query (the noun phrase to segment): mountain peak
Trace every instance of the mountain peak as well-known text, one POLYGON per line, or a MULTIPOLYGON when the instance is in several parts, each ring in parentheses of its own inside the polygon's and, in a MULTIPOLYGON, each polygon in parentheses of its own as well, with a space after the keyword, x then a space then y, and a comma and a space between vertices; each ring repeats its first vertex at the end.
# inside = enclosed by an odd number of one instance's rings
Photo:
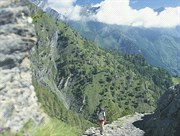
POLYGON ((59 13, 55 10, 50 7, 47 7, 45 10, 47 14, 48 14, 54 18, 55 19, 63 21, 66 20, 66 17, 63 15, 59 13))
POLYGON ((100 8, 100 6, 86 5, 88 6, 84 6, 81 12, 81 15, 88 16, 97 14, 97 13, 100 8))
POLYGON ((165 10, 165 7, 161 7, 153 10, 158 13, 158 15, 165 10))

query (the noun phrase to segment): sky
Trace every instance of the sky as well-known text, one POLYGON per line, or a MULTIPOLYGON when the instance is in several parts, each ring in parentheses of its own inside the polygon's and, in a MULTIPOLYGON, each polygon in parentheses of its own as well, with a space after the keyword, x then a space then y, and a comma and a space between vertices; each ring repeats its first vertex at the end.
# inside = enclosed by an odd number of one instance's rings
POLYGON ((103 0, 77 0, 77 4, 82 5, 90 4, 94 4, 102 1, 103 0))
MULTIPOLYGON (((165 7, 173 7, 180 6, 180 0, 130 0, 130 6, 136 9, 144 8, 145 7, 150 7, 156 9, 156 8, 165 7)), ((104 0, 77 0, 77 2, 76 3, 80 5, 92 4, 92 3, 94 4, 102 1, 104 0)))
POLYGON ((131 0, 131 1, 130 5, 134 8, 138 9, 143 8, 148 6, 149 7, 155 9, 162 7, 175 7, 180 6, 180 0, 131 0))
POLYGON ((83 7, 83 5, 89 4, 93 4, 93 6, 97 7, 101 6, 100 7, 97 13, 97 14, 92 15, 85 19, 110 24, 123 25, 127 25, 129 26, 150 28, 155 27, 162 28, 170 28, 178 26, 180 26, 180 0, 102 0, 104 1, 96 0, 55 0, 57 1, 52 0, 48 0, 49 4, 49 6, 53 8, 60 13, 66 16, 68 19, 78 21, 86 18, 81 14, 83 7), (165 10, 159 13, 158 13, 153 10, 159 8, 164 6, 165 10))

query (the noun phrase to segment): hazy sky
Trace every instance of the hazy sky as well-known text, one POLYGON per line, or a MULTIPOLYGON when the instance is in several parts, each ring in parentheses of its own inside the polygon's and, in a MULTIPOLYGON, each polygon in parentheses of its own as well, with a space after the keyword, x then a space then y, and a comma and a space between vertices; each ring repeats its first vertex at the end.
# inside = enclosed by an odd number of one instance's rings
MULTIPOLYGON (((138 9, 146 7, 156 8, 165 7, 173 7, 180 6, 180 0, 130 0, 130 6, 134 8, 138 9)), ((104 0, 77 0, 77 4, 82 5, 96 3, 103 1, 104 0)))
POLYGON ((126 25, 138 27, 147 27, 145 28, 156 27, 161 28, 161 27, 165 28, 169 28, 173 27, 180 26, 180 0, 126 0, 105 0, 101 1, 97 0, 55 0, 57 1, 52 0, 48 0, 49 2, 49 6, 53 8, 60 13, 64 15, 71 20, 80 20, 85 18, 81 13, 82 9, 82 5, 87 4, 94 4, 95 7, 100 7, 97 12, 97 14, 90 15, 87 19, 88 19, 109 24, 124 25, 126 25), (153 10, 161 7, 165 8, 162 12, 158 13, 153 10))

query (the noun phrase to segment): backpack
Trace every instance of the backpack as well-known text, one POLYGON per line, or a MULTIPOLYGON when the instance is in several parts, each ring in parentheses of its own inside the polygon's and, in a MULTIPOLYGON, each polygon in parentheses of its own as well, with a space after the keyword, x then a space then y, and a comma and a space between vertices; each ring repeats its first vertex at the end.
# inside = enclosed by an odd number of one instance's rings
POLYGON ((105 112, 103 111, 101 111, 98 115, 98 120, 105 120, 104 115, 105 117, 105 112))

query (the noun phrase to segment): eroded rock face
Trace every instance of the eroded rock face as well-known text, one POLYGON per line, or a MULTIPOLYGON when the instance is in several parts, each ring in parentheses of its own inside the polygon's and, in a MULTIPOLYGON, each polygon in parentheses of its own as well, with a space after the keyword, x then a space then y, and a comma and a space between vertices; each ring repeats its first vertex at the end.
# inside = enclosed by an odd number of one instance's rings
POLYGON ((155 114, 146 122, 145 123, 145 130, 147 134, 147 135, 156 136, 179 136, 180 134, 180 84, 170 88, 170 90, 165 93, 159 100, 155 114))
POLYGON ((13 131, 16 131, 22 128, 25 123, 31 120, 38 124, 42 121, 45 115, 42 112, 38 103, 37 104, 37 99, 32 82, 31 63, 29 57, 29 52, 31 48, 32 48, 36 41, 33 25, 31 24, 32 20, 29 16, 29 11, 25 1, 21 0, 1 0, 0 5, 0 128, 9 128, 13 131))

